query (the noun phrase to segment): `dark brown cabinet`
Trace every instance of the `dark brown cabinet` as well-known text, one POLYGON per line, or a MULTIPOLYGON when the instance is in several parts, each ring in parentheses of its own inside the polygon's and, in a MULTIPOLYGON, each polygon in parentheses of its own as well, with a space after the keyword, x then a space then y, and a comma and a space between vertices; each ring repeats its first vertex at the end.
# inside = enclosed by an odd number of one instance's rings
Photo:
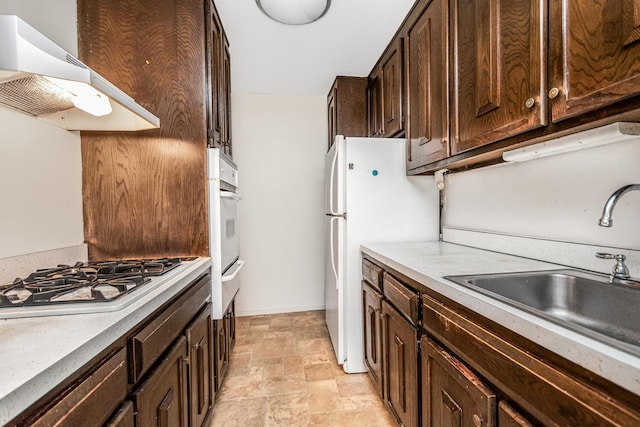
POLYGON ((230 121, 231 116, 230 77, 230 61, 229 44, 218 13, 212 0, 205 0, 206 29, 206 48, 205 53, 207 69, 208 100, 206 104, 207 122, 207 137, 209 146, 221 149, 225 154, 232 156, 231 132, 230 121))
POLYGON ((24 425, 47 427, 53 425, 60 426, 101 426, 107 421, 120 405, 126 396, 127 377, 126 354, 125 349, 120 349, 113 355, 98 364, 94 371, 85 379, 73 387, 66 393, 49 409, 36 419, 24 425))
POLYGON ((235 340, 235 305, 233 300, 222 319, 213 320, 215 350, 214 354, 215 358, 215 390, 219 391, 222 387, 223 382, 229 365, 230 356, 235 340))
POLYGON ((328 128, 328 148, 332 146, 336 135, 343 135, 349 137, 366 137, 368 133, 367 126, 367 78, 363 77, 351 77, 337 76, 327 96, 328 128))
POLYGON ((423 336, 421 340, 422 356, 422 393, 423 426, 449 426, 454 427, 471 426, 496 427, 497 397, 484 383, 461 362, 437 344, 423 336))
POLYGON ((385 52, 378 64, 373 70, 369 77, 368 94, 369 136, 386 137, 398 136, 404 129, 403 106, 403 49, 402 39, 397 38, 385 52))
POLYGON ((100 0, 79 0, 77 4, 78 22, 78 52, 81 60, 128 93, 139 103, 161 119, 160 129, 137 132, 82 132, 84 234, 89 248, 89 259, 146 258, 170 256, 209 256, 208 210, 206 197, 206 150, 209 145, 220 148, 228 155, 232 155, 231 134, 230 60, 228 46, 221 23, 211 0, 120 0, 107 2, 100 0), (172 203, 157 203, 168 199, 172 203))
POLYGON ((365 311, 365 345, 369 345, 370 328, 367 317, 379 299, 378 289, 382 289, 383 372, 384 400, 399 425, 428 427, 467 426, 530 427, 534 425, 611 426, 640 425, 640 409, 637 396, 524 338, 431 290, 427 285, 412 280, 368 254, 363 260, 363 307, 365 311))
POLYGON ((405 41, 405 66, 407 78, 406 93, 408 108, 407 141, 407 170, 410 171, 424 165, 444 159, 449 155, 448 137, 449 133, 448 86, 448 7, 447 0, 433 0, 424 8, 417 9, 410 16, 407 26, 405 41))
POLYGON ((180 337, 166 356, 162 358, 160 364, 133 394, 136 411, 136 427, 143 427, 150 426, 157 427, 180 427, 188 425, 186 362, 187 358, 187 341, 185 337, 180 337))
POLYGON ((452 99, 452 132, 451 151, 452 155, 480 146, 516 135, 546 124, 546 95, 543 88, 546 72, 544 59, 546 34, 544 21, 546 2, 539 0, 517 0, 506 2, 499 2, 491 0, 451 0, 451 35, 452 79, 451 83, 452 99))
POLYGON ((560 0, 549 3, 551 21, 550 36, 551 63, 549 93, 553 121, 557 121, 607 106, 629 97, 640 95, 640 3, 636 0, 608 0, 596 2, 572 0, 560 0))
POLYGON ((382 328, 382 302, 383 298, 382 294, 363 281, 362 287, 364 318, 364 338, 365 358, 364 362, 367 367, 370 376, 380 396, 384 397, 383 357, 382 328))
POLYGON ((399 423, 405 427, 418 426, 418 407, 419 403, 418 396, 418 336, 417 329, 391 305, 386 301, 382 301, 382 308, 385 348, 385 355, 384 359, 386 387, 385 393, 387 405, 389 409, 399 423))
POLYGON ((209 303, 200 314, 187 328, 185 333, 189 350, 189 372, 188 376, 189 392, 189 425, 196 427, 202 426, 213 404, 214 398, 213 381, 214 383, 213 364, 213 349, 211 346, 211 306, 209 303))

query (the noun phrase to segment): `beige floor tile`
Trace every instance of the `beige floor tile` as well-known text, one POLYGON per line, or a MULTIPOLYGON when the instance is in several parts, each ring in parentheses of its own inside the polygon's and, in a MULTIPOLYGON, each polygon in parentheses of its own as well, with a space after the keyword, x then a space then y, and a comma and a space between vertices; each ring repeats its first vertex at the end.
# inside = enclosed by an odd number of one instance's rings
POLYGON ((261 386, 263 381, 262 374, 256 374, 258 375, 242 376, 229 376, 225 378, 222 389, 218 398, 220 400, 230 400, 244 398, 252 398, 261 396, 261 386))
POLYGON ((214 407, 213 415, 209 427, 261 427, 265 424, 267 409, 267 402, 265 397, 251 399, 246 399, 231 401, 218 401, 214 407))
POLYGON ((282 376, 280 377, 264 378, 260 388, 262 396, 270 396, 303 392, 305 389, 305 383, 304 379, 296 376, 282 376))
POLYGON ((307 382, 317 381, 324 380, 333 379, 335 374, 335 370, 333 366, 329 363, 324 363, 320 364, 316 364, 308 365, 304 367, 305 371, 305 378, 307 382))
POLYGON ((347 374, 337 363, 325 323, 324 311, 305 312, 237 318, 237 341, 232 353, 229 369, 222 391, 218 393, 213 416, 209 427, 258 426, 316 426, 359 427, 363 426, 384 427, 396 425, 366 374, 347 374))
POLYGON ((267 403, 266 426, 300 426, 307 425, 309 416, 308 398, 305 393, 292 394, 268 397, 267 403))

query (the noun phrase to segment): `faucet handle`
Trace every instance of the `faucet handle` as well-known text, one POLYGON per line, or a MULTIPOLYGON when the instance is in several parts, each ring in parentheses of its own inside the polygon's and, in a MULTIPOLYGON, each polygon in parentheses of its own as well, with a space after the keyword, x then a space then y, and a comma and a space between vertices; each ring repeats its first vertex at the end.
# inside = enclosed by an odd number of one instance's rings
POLYGON ((604 259, 616 259, 616 264, 612 271, 612 277, 620 279, 629 279, 630 277, 628 268, 625 264, 626 256, 622 254, 615 254, 599 252, 596 253, 596 257, 604 259))

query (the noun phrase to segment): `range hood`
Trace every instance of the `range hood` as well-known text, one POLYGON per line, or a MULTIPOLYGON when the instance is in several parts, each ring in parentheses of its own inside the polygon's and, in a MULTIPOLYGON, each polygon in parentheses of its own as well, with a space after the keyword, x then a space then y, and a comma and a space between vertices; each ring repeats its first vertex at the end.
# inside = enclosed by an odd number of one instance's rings
POLYGON ((159 128, 159 121, 157 117, 138 104, 129 96, 17 16, 13 15, 0 15, 0 104, 30 115, 59 127, 69 130, 129 131, 159 128))

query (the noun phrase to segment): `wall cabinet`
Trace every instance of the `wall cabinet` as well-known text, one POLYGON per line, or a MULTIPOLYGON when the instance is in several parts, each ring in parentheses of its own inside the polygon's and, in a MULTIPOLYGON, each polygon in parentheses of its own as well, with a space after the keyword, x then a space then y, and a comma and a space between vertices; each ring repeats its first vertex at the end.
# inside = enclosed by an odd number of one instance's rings
POLYGON ((395 137, 404 130, 403 101, 403 48, 402 39, 397 38, 385 52, 378 63, 369 76, 368 93, 369 136, 376 137, 395 137))
POLYGON ((366 137, 368 133, 367 130, 367 78, 363 77, 349 77, 337 76, 327 96, 328 128, 328 147, 330 148, 334 142, 336 135, 343 135, 347 137, 366 137))
POLYGON ((544 17, 547 3, 542 0, 516 0, 508 2, 499 2, 491 0, 450 0, 451 23, 452 91, 452 132, 451 151, 452 155, 524 132, 546 124, 546 107, 544 85, 546 72, 544 58, 546 50, 546 24, 544 17))
POLYGON ((640 3, 635 0, 605 0, 600 2, 525 0, 502 2, 491 0, 417 0, 369 76, 368 93, 369 135, 390 137, 404 134, 407 138, 407 174, 429 173, 442 168, 453 169, 498 161, 506 150, 616 121, 640 121, 640 3), (395 78, 395 69, 402 69, 400 79, 395 78), (402 82, 400 91, 395 88, 398 81, 402 82))
POLYGON ((550 42, 551 58, 549 95, 552 112, 552 120, 557 121, 608 106, 618 101, 640 94, 640 3, 636 0, 610 0, 595 2, 563 0, 550 2, 550 42))
POLYGON ((228 155, 232 155, 230 117, 230 59, 228 46, 221 22, 211 0, 139 0, 121 0, 109 2, 98 0, 78 0, 78 58, 131 95, 143 106, 157 115, 161 121, 160 129, 137 132, 82 132, 84 235, 89 246, 89 259, 146 258, 169 256, 209 256, 208 208, 207 203, 206 149, 209 145, 218 147, 228 155), (157 203, 160 199, 172 203, 157 203))
POLYGON ((232 157, 230 123, 230 58, 228 41, 215 6, 212 0, 205 0, 206 29, 206 46, 205 51, 208 94, 206 105, 207 127, 207 138, 209 146, 221 149, 226 154, 232 157))
POLYGON ((408 108, 407 143, 407 171, 443 159, 449 155, 448 80, 448 6, 445 0, 432 0, 426 7, 416 9, 410 16, 406 24, 405 47, 406 54, 405 65, 407 78, 406 95, 408 108))

